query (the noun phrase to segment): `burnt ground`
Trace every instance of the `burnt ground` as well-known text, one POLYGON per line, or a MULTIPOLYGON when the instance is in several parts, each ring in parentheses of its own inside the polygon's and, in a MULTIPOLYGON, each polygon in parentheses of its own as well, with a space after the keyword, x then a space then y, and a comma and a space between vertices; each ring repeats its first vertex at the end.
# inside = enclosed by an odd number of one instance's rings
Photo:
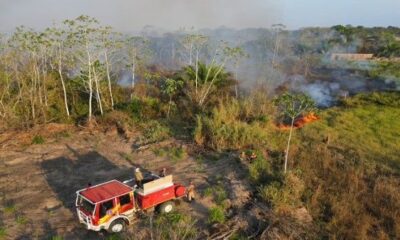
MULTIPOLYGON (((174 177, 174 181, 187 185, 191 179, 195 183, 198 197, 195 203, 180 202, 176 210, 190 215, 197 220, 196 226, 201 230, 199 238, 203 238, 210 234, 210 226, 207 222, 209 208, 215 205, 212 198, 203 194, 206 189, 213 186, 218 181, 227 191, 232 216, 243 218, 252 218, 251 214, 245 213, 252 190, 246 179, 247 169, 233 154, 215 155, 199 157, 199 152, 192 145, 174 140, 168 140, 161 143, 150 145, 147 149, 138 151, 133 147, 135 136, 128 139, 119 136, 115 128, 107 131, 99 130, 80 130, 67 126, 53 126, 36 130, 45 136, 45 144, 31 144, 32 138, 36 133, 4 133, 0 135, 0 225, 6 232, 6 239, 50 239, 55 236, 60 236, 64 239, 99 239, 106 238, 108 234, 101 234, 89 231, 79 224, 74 209, 75 192, 90 183, 95 184, 114 179, 125 180, 133 177, 133 170, 137 165, 148 171, 157 172, 165 166, 174 177), (167 156, 157 156, 154 150, 170 146, 178 146, 184 148, 186 153, 181 160, 173 160, 167 156)), ((146 230, 133 226, 129 230, 140 236, 139 232, 146 230)))

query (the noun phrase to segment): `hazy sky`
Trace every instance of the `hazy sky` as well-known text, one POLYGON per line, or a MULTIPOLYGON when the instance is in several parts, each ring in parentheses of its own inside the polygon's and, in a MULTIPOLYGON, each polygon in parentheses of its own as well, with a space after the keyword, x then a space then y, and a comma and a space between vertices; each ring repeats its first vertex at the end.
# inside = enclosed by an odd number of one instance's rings
POLYGON ((121 31, 129 31, 138 30, 147 25, 152 25, 168 29, 174 29, 193 26, 197 28, 225 26, 238 28, 247 27, 269 27, 275 23, 284 23, 290 29, 308 26, 331 26, 337 24, 346 24, 372 26, 400 26, 400 0, 0 0, 0 31, 10 31, 20 24, 36 28, 43 28, 51 25, 53 21, 58 21, 68 18, 74 18, 82 14, 93 16, 100 20, 103 24, 110 25, 121 31))

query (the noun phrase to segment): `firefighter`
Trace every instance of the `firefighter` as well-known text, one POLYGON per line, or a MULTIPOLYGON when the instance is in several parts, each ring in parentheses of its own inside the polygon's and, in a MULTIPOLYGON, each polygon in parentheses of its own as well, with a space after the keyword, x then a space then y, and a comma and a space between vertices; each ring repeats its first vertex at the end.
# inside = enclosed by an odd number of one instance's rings
POLYGON ((134 173, 135 179, 135 181, 137 185, 141 188, 143 187, 142 180, 143 182, 143 176, 141 171, 140 168, 136 168, 135 171, 135 175, 134 173))
POLYGON ((190 201, 195 200, 195 187, 192 181, 190 181, 190 183, 187 189, 187 197, 189 202, 192 202, 190 201))
POLYGON ((165 177, 167 175, 165 166, 164 169, 163 167, 159 174, 160 177, 165 177))

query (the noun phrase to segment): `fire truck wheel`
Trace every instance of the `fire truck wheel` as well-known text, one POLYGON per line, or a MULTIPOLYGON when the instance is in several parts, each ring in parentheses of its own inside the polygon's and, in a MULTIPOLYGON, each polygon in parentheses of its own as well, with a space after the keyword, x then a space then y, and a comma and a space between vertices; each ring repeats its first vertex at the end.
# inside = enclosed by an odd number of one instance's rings
POLYGON ((124 231, 126 226, 126 225, 125 221, 121 219, 116 219, 118 220, 114 220, 110 225, 108 229, 108 232, 113 233, 119 233, 124 231))
POLYGON ((173 211, 174 207, 174 203, 171 201, 163 203, 159 206, 159 212, 162 213, 169 213, 173 211))

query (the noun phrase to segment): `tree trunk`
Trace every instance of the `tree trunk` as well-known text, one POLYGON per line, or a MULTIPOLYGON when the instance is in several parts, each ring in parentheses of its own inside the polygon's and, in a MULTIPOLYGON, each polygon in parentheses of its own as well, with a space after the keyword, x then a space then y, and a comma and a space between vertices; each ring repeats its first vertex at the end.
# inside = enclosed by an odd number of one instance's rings
POLYGON ((195 73, 196 71, 195 75, 196 73, 195 80, 195 89, 196 97, 197 99, 198 89, 198 69, 199 71, 198 66, 199 51, 197 48, 196 55, 196 60, 195 73))
POLYGON ((135 85, 135 59, 136 55, 134 51, 133 50, 132 61, 132 76, 131 91, 131 95, 130 97, 132 101, 133 98, 133 93, 135 85))
POLYGON ((192 64, 192 55, 193 47, 193 43, 192 41, 190 45, 189 58, 189 66, 193 65, 192 64))
POLYGON ((285 153, 284 171, 285 175, 287 171, 288 156, 289 154, 290 144, 292 136, 294 122, 295 118, 293 117, 291 121, 291 125, 288 139, 287 146, 285 153))
POLYGON ((58 71, 60 78, 62 86, 64 99, 64 103, 66 111, 68 117, 70 117, 70 112, 69 112, 67 96, 66 88, 62 72, 62 53, 61 46, 59 43, 59 58, 58 71))
POLYGON ((95 71, 95 66, 93 66, 93 75, 95 83, 96 91, 96 100, 97 100, 101 115, 103 115, 103 109, 102 105, 100 92, 99 87, 99 81, 96 70, 95 71))
POLYGON ((108 87, 110 96, 111 106, 112 110, 114 110, 114 103, 112 91, 111 80, 109 68, 108 56, 106 50, 104 54, 105 55, 106 69, 108 83, 108 87))
POLYGON ((92 106, 93 90, 92 81, 92 77, 91 72, 92 74, 91 58, 89 50, 88 40, 86 40, 86 50, 88 58, 88 78, 89 96, 89 103, 88 101, 89 106, 88 119, 89 125, 92 120, 92 106))
MULTIPOLYGON (((220 67, 214 75, 213 78, 209 84, 209 85, 206 90, 204 94, 202 96, 200 100, 199 105, 201 107, 205 101, 207 96, 208 96, 209 93, 214 82, 223 69, 224 68, 224 64, 221 64, 220 67)), ((211 69, 211 66, 210 67, 211 69)))

